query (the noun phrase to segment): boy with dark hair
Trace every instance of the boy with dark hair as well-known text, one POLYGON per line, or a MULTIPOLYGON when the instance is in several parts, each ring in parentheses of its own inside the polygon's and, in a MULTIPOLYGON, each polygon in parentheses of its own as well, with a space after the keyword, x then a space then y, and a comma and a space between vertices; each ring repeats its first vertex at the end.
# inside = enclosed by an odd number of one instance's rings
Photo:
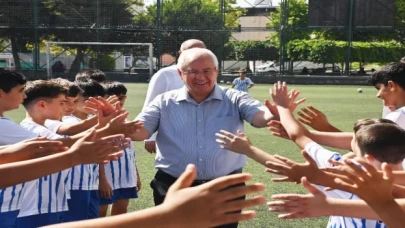
MULTIPOLYGON (((73 135, 78 134, 89 129, 94 126, 98 123, 98 119, 96 115, 95 115, 90 118, 75 124, 64 123, 60 120, 46 120, 45 125, 47 128, 55 133, 62 135, 73 135)), ((66 99, 65 107, 63 112, 63 116, 69 116, 73 114, 76 109, 83 91, 77 84, 61 78, 53 79, 50 80, 68 89, 66 99)))
MULTIPOLYGON (((12 121, 4 117, 4 113, 18 108, 25 98, 24 87, 26 83, 25 77, 21 74, 17 72, 5 70, 0 70, 0 124, 2 128, 0 132, 0 145, 2 146, 17 143, 29 139, 35 138, 39 136, 31 132, 27 131, 12 121)), ((0 189, 0 219, 2 227, 13 227, 21 206, 21 198, 23 191, 25 188, 25 182, 11 187, 0 189)))
MULTIPOLYGON (((100 184, 100 217, 105 217, 107 214, 108 207, 111 203, 111 215, 125 214, 129 203, 129 199, 138 198, 137 192, 141 189, 141 184, 135 160, 135 152, 132 144, 130 148, 124 150, 124 156, 116 161, 100 166, 100 174, 99 178, 100 184), (105 192, 103 188, 110 189, 113 190, 105 192)), ((111 81, 103 84, 107 95, 117 97, 120 103, 121 108, 124 106, 126 97, 127 90, 124 84, 119 82, 111 81)))
POLYGON ((120 106, 123 107, 125 103, 127 96, 127 89, 124 84, 121 83, 116 81, 108 81, 103 84, 106 91, 106 95, 111 96, 117 96, 118 99, 120 103, 120 106))
MULTIPOLYGON (((24 90, 26 80, 23 75, 13 71, 1 70, 0 73, 0 124, 2 127, 2 131, 0 131, 0 146, 14 144, 28 139, 37 138, 38 134, 28 131, 10 120, 4 117, 4 113, 18 108, 26 97, 24 90)), ((2 227, 14 227, 22 203, 23 193, 27 186, 26 182, 11 187, 0 189, 0 219, 2 227)), ((96 131, 96 137, 98 138, 112 134, 118 133, 118 130, 124 126, 120 124, 114 127, 115 123, 96 131)), ((75 137, 63 139, 64 146, 71 146, 73 142, 81 138, 80 136, 75 136, 75 137)), ((55 160, 55 164, 58 164, 58 161, 55 160)))
MULTIPOLYGON (((69 207, 71 210, 65 216, 66 221, 76 221, 95 218, 99 217, 99 164, 91 164, 89 165, 82 165, 74 167, 71 176, 71 199, 68 200, 69 207)), ((93 80, 85 80, 81 81, 76 81, 75 84, 84 92, 79 96, 76 108, 71 115, 67 115, 62 118, 63 123, 72 125, 80 123, 84 121, 90 121, 93 117, 85 108, 85 102, 91 97, 105 97, 105 89, 101 84, 93 80)), ((86 71, 87 73, 80 72, 78 75, 83 74, 88 74, 90 71, 86 71)))
MULTIPOLYGON (((22 198, 22 205, 16 223, 16 227, 37 227, 45 225, 55 224, 63 222, 63 213, 68 210, 66 199, 68 190, 67 186, 70 170, 68 169, 49 175, 27 183, 27 188, 22 198)), ((43 137, 54 140, 62 137, 53 133, 44 126, 46 119, 57 120, 62 118, 64 105, 66 101, 67 89, 61 85, 53 81, 36 80, 38 81, 28 82, 24 90, 27 97, 22 103, 27 111, 26 118, 21 122, 21 126, 27 130, 43 137)))
MULTIPOLYGON (((69 178, 70 169, 43 177, 35 181, 29 182, 23 197, 23 201, 18 218, 16 223, 16 227, 36 227, 46 225, 59 223, 63 221, 64 212, 68 210, 67 197, 67 186, 69 178)), ((66 138, 60 135, 55 134, 44 126, 46 120, 60 120, 63 115, 64 106, 68 92, 66 88, 54 81, 48 81, 38 80, 27 84, 24 90, 26 94, 26 98, 23 103, 24 107, 26 108, 27 114, 26 118, 21 123, 22 127, 36 134, 49 139, 57 139, 65 142, 65 144, 71 145, 79 139, 82 135, 77 135, 66 138)))
POLYGON ((75 78, 75 81, 83 81, 94 80, 100 83, 106 81, 106 77, 105 73, 98 69, 88 69, 78 73, 75 78))

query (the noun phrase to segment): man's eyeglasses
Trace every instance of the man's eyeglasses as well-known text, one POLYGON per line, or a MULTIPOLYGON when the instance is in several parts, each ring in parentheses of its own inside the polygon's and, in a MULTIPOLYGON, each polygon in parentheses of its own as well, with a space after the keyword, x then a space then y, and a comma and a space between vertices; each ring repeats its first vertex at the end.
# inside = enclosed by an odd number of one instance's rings
POLYGON ((182 71, 184 73, 189 76, 194 77, 195 77, 200 74, 203 74, 204 76, 208 76, 212 75, 215 71, 217 69, 213 68, 215 69, 208 69, 201 71, 192 70, 182 71))

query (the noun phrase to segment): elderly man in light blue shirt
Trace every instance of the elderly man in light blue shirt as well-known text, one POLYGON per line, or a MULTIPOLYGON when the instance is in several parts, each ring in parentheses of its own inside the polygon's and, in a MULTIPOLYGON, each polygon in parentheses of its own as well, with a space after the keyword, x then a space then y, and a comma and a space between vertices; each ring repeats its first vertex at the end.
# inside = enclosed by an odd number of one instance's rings
POLYGON ((256 127, 266 127, 268 122, 274 117, 269 110, 248 94, 227 88, 221 88, 216 84, 218 73, 218 61, 215 55, 207 49, 193 48, 183 52, 179 58, 178 65, 179 72, 185 84, 183 88, 167 92, 156 97, 146 109, 135 118, 144 123, 144 127, 132 135, 132 139, 138 141, 143 140, 157 131, 157 153, 154 166, 159 170, 151 185, 154 190, 155 204, 159 204, 164 198, 165 191, 185 169, 188 164, 195 164, 198 170, 196 185, 223 176, 241 171, 246 161, 246 157, 220 148, 216 141, 215 133, 224 130, 234 133, 243 129, 244 120, 256 127), (158 178, 164 179, 163 183, 155 183, 158 178), (157 200, 159 192, 164 196, 157 200))

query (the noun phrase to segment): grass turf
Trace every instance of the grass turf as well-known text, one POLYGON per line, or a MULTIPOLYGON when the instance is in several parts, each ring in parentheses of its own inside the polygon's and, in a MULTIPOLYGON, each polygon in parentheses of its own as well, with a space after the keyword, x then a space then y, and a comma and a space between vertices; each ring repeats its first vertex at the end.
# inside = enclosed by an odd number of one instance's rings
MULTIPOLYGON (((324 112, 327 116, 329 121, 341 129, 347 131, 351 131, 353 124, 357 119, 366 118, 379 118, 381 115, 381 101, 375 98, 376 90, 372 87, 363 87, 363 93, 357 93, 357 86, 296 86, 292 85, 288 88, 294 88, 301 91, 301 97, 308 98, 304 105, 310 104, 324 112)), ((129 211, 134 211, 153 206, 153 200, 151 191, 149 184, 155 173, 154 164, 154 156, 148 153, 144 150, 142 142, 135 142, 137 164, 140 174, 142 182, 142 189, 139 194, 139 198, 135 200, 130 200, 129 211)), ((291 142, 271 136, 267 129, 256 129, 246 124, 246 133, 251 139, 255 146, 269 153, 276 153, 290 158, 294 160, 302 161, 300 154, 300 149, 291 142)), ((257 217, 253 220, 241 223, 239 227, 259 228, 266 227, 280 228, 311 227, 326 227, 327 218, 292 220, 279 220, 276 215, 267 211, 267 207, 264 205, 254 209, 257 211, 257 217)), ((263 167, 249 159, 244 171, 253 174, 255 182, 261 182, 266 185, 265 196, 269 201, 272 194, 281 193, 305 193, 305 190, 299 185, 286 183, 280 184, 271 182, 272 175, 265 173, 263 167)), ((128 91, 128 96, 125 107, 130 113, 130 119, 133 119, 142 108, 147 88, 147 84, 126 84, 128 91)), ((251 91, 252 96, 261 101, 269 97, 268 92, 270 85, 256 85, 251 91)), ((24 109, 21 106, 20 109, 7 113, 6 117, 10 118, 17 122, 21 121, 25 115, 24 109)))

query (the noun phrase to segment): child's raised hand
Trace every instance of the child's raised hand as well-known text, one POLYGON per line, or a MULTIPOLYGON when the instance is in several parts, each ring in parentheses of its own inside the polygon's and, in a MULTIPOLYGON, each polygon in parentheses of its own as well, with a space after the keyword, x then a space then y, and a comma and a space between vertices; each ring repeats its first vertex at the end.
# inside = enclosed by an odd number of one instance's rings
POLYGON ((278 216, 281 219, 288 219, 307 218, 325 216, 330 215, 328 214, 329 204, 327 198, 323 192, 314 186, 309 183, 304 176, 301 180, 302 185, 308 190, 309 194, 304 195, 302 194, 282 194, 272 195, 272 199, 277 201, 272 201, 267 203, 270 211, 278 213, 283 213, 278 216))
POLYGON ((268 130, 272 132, 272 135, 289 140, 290 140, 289 136, 282 124, 279 122, 281 121, 273 120, 268 123, 268 130))
POLYGON ((344 162, 344 166, 339 167, 340 171, 340 174, 345 174, 350 181, 344 180, 340 178, 335 178, 335 183, 339 185, 339 189, 350 192, 355 194, 361 198, 365 201, 370 204, 374 203, 383 202, 393 199, 392 191, 393 185, 392 171, 385 162, 382 165, 382 169, 383 173, 379 173, 373 166, 365 161, 360 159, 354 160, 359 163, 359 164, 355 164, 352 160, 346 159, 344 162), (362 167, 358 166, 361 165, 362 167))
POLYGON ((270 96, 271 96, 273 101, 276 105, 281 106, 289 109, 290 101, 287 89, 287 84, 284 82, 282 82, 278 81, 278 82, 274 84, 273 89, 270 89, 270 96))
POLYGON ((166 197, 162 206, 167 208, 177 218, 172 221, 173 227, 193 227, 197 228, 212 227, 251 219, 255 217, 255 211, 240 211, 242 210, 263 204, 266 199, 262 196, 246 197, 246 199, 233 200, 242 197, 259 193, 263 191, 265 187, 263 184, 245 184, 245 182, 251 180, 252 176, 247 173, 224 176, 195 187, 190 187, 196 176, 197 171, 195 165, 189 165, 185 171, 169 189, 167 193, 166 197), (232 188, 230 186, 239 186, 232 188))
POLYGON ((298 163, 291 160, 282 156, 276 155, 274 157, 275 161, 266 161, 266 168, 267 166, 266 172, 284 176, 285 177, 279 178, 273 178, 272 181, 277 182, 291 182, 300 183, 301 178, 305 176, 311 180, 315 179, 319 175, 320 171, 315 161, 309 156, 307 152, 301 151, 302 155, 306 161, 305 163, 298 163))
POLYGON ((246 137, 242 131, 238 130, 238 136, 224 130, 222 130, 218 133, 216 133, 216 138, 217 136, 216 142, 219 143, 221 148, 233 151, 234 152, 243 154, 247 152, 252 144, 249 138, 247 136, 246 137))

